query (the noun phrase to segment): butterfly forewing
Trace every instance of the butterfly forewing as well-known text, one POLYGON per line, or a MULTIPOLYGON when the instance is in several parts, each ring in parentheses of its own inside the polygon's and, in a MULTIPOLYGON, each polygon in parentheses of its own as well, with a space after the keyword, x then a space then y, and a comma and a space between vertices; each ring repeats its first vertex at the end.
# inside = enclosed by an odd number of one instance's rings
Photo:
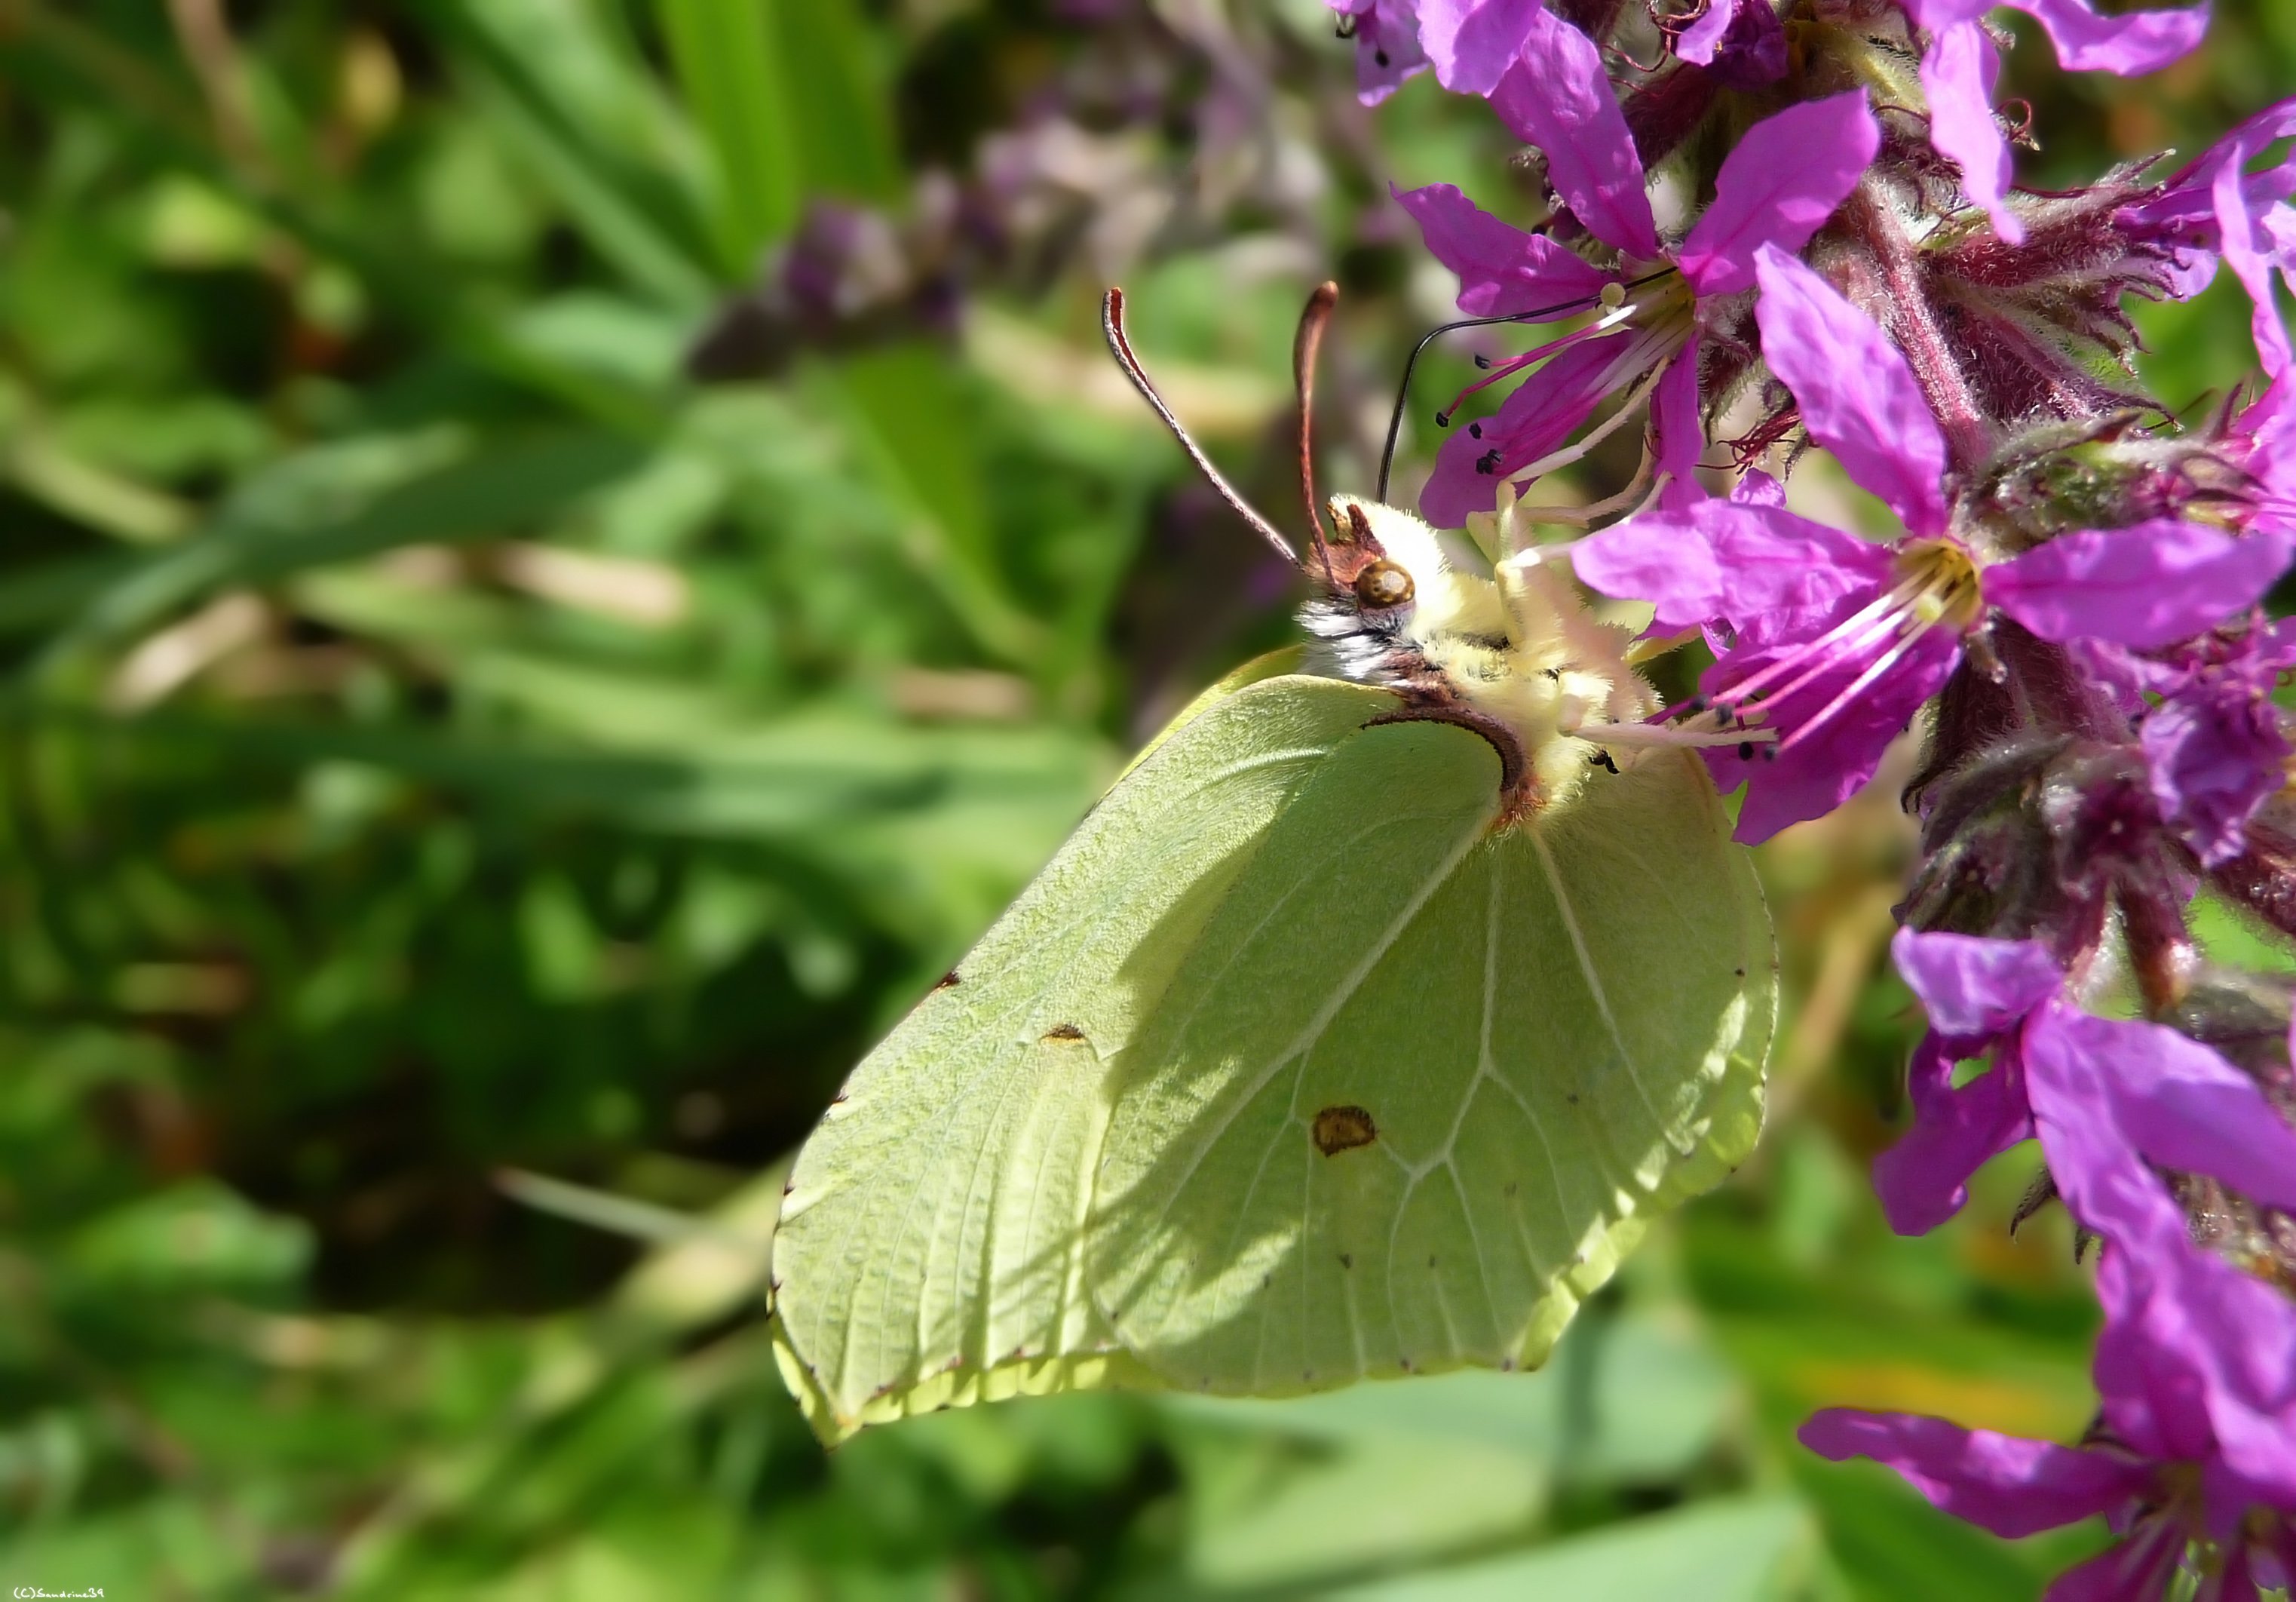
POLYGON ((1200 711, 1122 780, 955 971, 860 1064, 796 1163, 775 1245, 775 1339, 784 1373, 824 1436, 837 1439, 866 1422, 940 1405, 1121 1379, 1128 1363, 1085 1291, 1082 1233, 1116 1082, 1138 1028, 1291 798, 1368 719, 1396 704, 1390 694, 1324 679, 1285 678, 1252 685, 1200 711))

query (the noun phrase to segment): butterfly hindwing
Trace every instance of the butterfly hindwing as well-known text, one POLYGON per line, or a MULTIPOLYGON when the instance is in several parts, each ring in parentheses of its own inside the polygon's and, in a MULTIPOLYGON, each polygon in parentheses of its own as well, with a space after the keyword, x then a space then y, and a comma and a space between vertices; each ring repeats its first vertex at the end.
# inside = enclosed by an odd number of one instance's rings
POLYGON ((1318 768, 1203 930, 1133 1047, 1093 1205, 1092 1290, 1127 1350, 1172 1384, 1259 1395, 1468 1364, 1526 1367, 1542 1360, 1579 1300, 1606 1277, 1652 1212, 1715 1183, 1752 1145, 1775 995, 1767 920, 1751 872, 1704 775, 1686 754, 1657 752, 1550 813, 1493 831, 1495 757, 1479 737, 1451 727, 1415 725, 1369 729, 1318 768))

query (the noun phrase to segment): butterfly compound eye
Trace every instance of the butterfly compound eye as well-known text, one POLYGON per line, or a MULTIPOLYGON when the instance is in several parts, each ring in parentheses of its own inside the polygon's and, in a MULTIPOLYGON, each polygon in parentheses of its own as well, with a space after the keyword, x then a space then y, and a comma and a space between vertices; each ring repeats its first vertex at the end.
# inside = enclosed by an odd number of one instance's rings
POLYGON ((1356 578, 1352 587, 1358 601, 1367 607, 1384 608, 1400 605, 1410 601, 1414 594, 1414 581, 1408 572, 1399 565, 1387 560, 1377 560, 1365 566, 1356 578))

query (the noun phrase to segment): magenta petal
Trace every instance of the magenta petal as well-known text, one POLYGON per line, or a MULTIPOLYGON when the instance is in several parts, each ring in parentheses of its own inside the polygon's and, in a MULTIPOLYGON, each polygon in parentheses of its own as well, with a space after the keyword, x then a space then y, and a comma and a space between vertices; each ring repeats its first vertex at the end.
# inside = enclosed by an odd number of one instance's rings
POLYGON ((1988 1038, 2000 1032, 2058 993, 2064 981, 2061 966, 2045 946, 2036 941, 2005 941, 1948 932, 1928 932, 1901 927, 1890 942, 1893 962, 1923 1006, 1933 1029, 1960 1041, 1988 1038))
POLYGON ((1849 194, 1879 150, 1880 132, 1862 89, 1792 106, 1753 126, 1726 158, 1717 178, 1715 196, 1677 253, 1677 263, 1701 295, 1728 295, 1753 287, 1756 248, 1771 243, 1788 252, 1798 252, 1849 194))
POLYGON ((2161 1179, 2147 1168, 2086 1056, 2087 1023, 2106 1023, 2069 1008, 2053 1006, 2035 1016, 2021 1033, 2021 1055, 2035 1128, 2060 1194, 2078 1220, 2094 1230, 2131 1248, 2182 1235, 2181 1214, 2161 1179))
POLYGON ((1852 477, 1890 505, 1915 535, 1942 531, 1948 516, 1941 481, 1948 458, 1944 438, 1910 366, 1882 330, 1809 267, 1769 244, 1757 252, 1761 296, 1756 307, 1765 360, 1794 395, 1810 435, 1837 457, 1852 477))
POLYGON ((1944 1420, 1912 1415, 1884 1415, 1835 1409, 1815 1413, 1797 1432, 1802 1445, 1832 1461, 1866 1456, 1892 1468, 1942 1510, 2012 1540, 2112 1510, 2147 1485, 2148 1468, 2096 1452, 1958 1426, 1944 1420))
POLYGON ((2246 824, 2266 800, 2282 787, 2290 745, 2280 731, 2278 716, 2259 690, 2252 698, 2235 692, 2213 695, 2199 693, 2172 696, 2144 718, 2140 735, 2151 788, 2163 817, 2183 834, 2206 867, 2215 867, 2238 855, 2245 847, 2246 824))
POLYGON ((1419 42, 1433 65, 1439 83, 1456 93, 1488 95, 1522 51, 1535 16, 1542 12, 1540 0, 1418 0, 1419 42))
POLYGON ((1366 105, 1381 104, 1407 77, 1425 68, 1429 61, 1420 46, 1413 0, 1325 0, 1332 11, 1354 20, 1358 99, 1366 105))
POLYGON ((1645 189, 1645 173, 1613 94, 1600 51, 1586 35, 1541 10, 1531 16, 1522 55, 1500 81, 1490 100, 1495 110, 1513 131, 1546 154, 1549 182, 1578 219, 1600 239, 1630 257, 1647 261, 1660 258, 1654 219, 1645 189))
POLYGON ((1964 21, 1939 29, 1918 72, 1931 109, 1931 144, 1962 170, 1964 192, 1971 203, 1987 211, 1997 235, 2011 244, 2022 242, 2024 227, 2004 204, 2013 174, 2007 144, 1993 116, 1990 94, 1999 69, 1998 53, 1979 22, 1964 21))
POLYGON ((1733 503, 1763 507, 1784 508, 1785 501, 1784 487, 1777 479, 1760 470, 1748 470, 1733 488, 1727 498, 1733 503))
POLYGON ((2296 1211, 2296 1132, 2271 1105, 2254 1080, 2206 1046, 2164 1026, 2136 1021, 2111 1020, 2069 1011, 2039 1031, 2032 1050, 2067 1053, 2065 1082, 2085 1081, 2111 1101, 2115 1121, 2144 1157, 2165 1169, 2213 1176, 2256 1201, 2296 1211))
POLYGON ((2296 538, 2279 530, 2256 530, 2244 538, 2177 520, 2156 519, 2120 530, 2071 531, 1983 572, 1985 599, 2043 638, 2058 642, 2090 637, 2138 649, 2155 648, 2195 636, 2255 604, 2286 569, 2296 538))
POLYGON ((1560 447, 1605 397, 1636 376, 1618 371, 1620 361, 1632 355, 1633 332, 1620 330, 1570 345, 1550 358, 1509 396, 1497 413, 1480 423, 1480 438, 1465 426, 1456 426, 1438 453, 1436 466, 1419 498, 1422 513, 1439 528, 1461 528, 1469 513, 1493 510, 1498 481, 1560 447), (1495 473, 1477 472, 1476 460, 1495 448, 1501 456, 1495 473))
MULTIPOLYGON (((1960 640, 1948 630, 1926 630, 1876 681, 1856 687, 1865 659, 1848 660, 1808 687, 1806 697, 1814 707, 1839 705, 1816 728, 1773 758, 1727 748, 1709 748, 1703 754, 1718 789, 1726 793, 1742 781, 1748 785, 1733 838, 1742 843, 1756 844, 1792 824, 1823 816, 1863 787, 1874 776, 1890 742, 1906 728, 1923 702, 1942 687, 1961 656, 1960 640)), ((1800 652, 1800 641, 1784 641, 1770 650, 1734 652, 1701 681, 1710 695, 1781 656, 1800 652)))
POLYGON ((2044 1594, 2043 1602, 2156 1602, 2166 1595, 2185 1553, 2187 1536, 2181 1524, 2171 1517, 2156 1517, 2142 1521, 2125 1539, 2056 1577, 2044 1594))
POLYGON ((1891 560, 1885 547, 1773 507, 1707 499, 1687 508, 1637 517, 1587 536, 1572 549, 1573 566, 1581 580, 1605 596, 1656 602, 1655 630, 1669 632, 1720 620, 1742 629, 1758 619, 1784 613, 1817 613, 1857 590, 1870 590, 1886 576, 1891 560))
POLYGON ((1705 440, 1699 410, 1700 338, 1693 333, 1685 347, 1671 359, 1651 394, 1651 423, 1657 466, 1669 479, 1660 492, 1660 506, 1670 511, 1684 509, 1707 496, 1695 472, 1705 440))
POLYGON ((1550 240, 1519 230, 1477 207, 1452 185, 1435 185, 1410 191, 1394 191, 1396 199, 1418 224, 1430 253, 1460 277, 1459 309, 1471 316, 1513 316, 1543 308, 1567 309, 1569 303, 1595 295, 1611 277, 1550 240))
POLYGON ((2183 57, 2199 45, 2208 28, 2209 9, 2206 4, 2179 11, 2147 10, 2111 17, 2098 17, 2085 0, 2008 0, 2039 21, 2051 38, 2062 66, 2071 71, 2101 70, 2125 77, 2152 72, 2183 57))
POLYGON ((1893 1231, 1906 1236, 1923 1234, 1951 1219, 1966 1202, 1966 1180, 1986 1162, 2033 1133, 2021 1077, 2013 1055, 2005 1052, 1991 1069, 1956 1089, 1950 1080, 1960 1054, 1934 1029, 1918 1047, 1908 1071, 1908 1090, 1916 1118, 1913 1127, 1874 1162, 1874 1186, 1893 1231))
POLYGON ((1918 26, 1938 33, 1950 27, 1981 18, 1995 7, 1996 0, 1905 0, 1904 8, 1918 26))
MULTIPOLYGON (((1735 18, 1740 0, 1709 0, 1705 12, 1678 36, 1674 51, 1679 59, 1701 65, 1710 63, 1726 33, 1735 18)), ((1766 4, 1767 0, 1756 0, 1766 4)))
POLYGON ((2248 152, 2243 145, 2216 173, 2211 190, 2218 226, 2218 244, 2225 264, 2230 267, 2251 299, 2251 337, 2266 371, 2276 378, 2290 366, 2291 342, 2279 316, 2275 290, 2275 263, 2271 259, 2272 242, 2259 240, 2257 226, 2250 209, 2242 170, 2248 152))
POLYGON ((2296 1501, 2296 1310, 2280 1293, 2188 1240, 2180 1210, 2152 1179, 2158 1199, 2154 1217, 2116 1236, 2099 1268, 2097 1289, 2107 1319, 2097 1343, 2095 1369, 2107 1424, 2133 1447, 2153 1457, 2217 1462, 2274 1501, 2296 1501))

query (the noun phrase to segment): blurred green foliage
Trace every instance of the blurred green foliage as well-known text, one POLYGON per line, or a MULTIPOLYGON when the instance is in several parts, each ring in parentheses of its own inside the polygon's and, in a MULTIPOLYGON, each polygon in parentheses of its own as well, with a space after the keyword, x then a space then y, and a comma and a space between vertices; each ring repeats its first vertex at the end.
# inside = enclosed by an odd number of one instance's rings
MULTIPOLYGON (((152 1597, 1140 1596, 2021 1598, 2094 1534, 2007 1546, 1934 1515, 1884 1474, 1818 1466, 1790 1443, 1810 1406, 1866 1402, 2061 1436, 2084 1423, 2091 1305, 2057 1217, 2006 1234, 2021 1181, 2008 1162, 1937 1237, 1890 1239, 1864 1187, 1915 1020, 1880 959, 1907 840, 1883 790, 1767 854, 1793 1006, 1765 1150, 1731 1186, 1664 1228, 1538 1376, 1453 1376, 1277 1405, 1076 1397, 915 1421, 823 1457, 774 1376, 760 1327, 763 1262, 783 1162, 848 1067, 1044 859, 1138 737, 1226 665, 1285 634, 1283 591, 1100 362, 1093 315, 1102 283, 1126 275, 1141 340, 1179 404, 1268 505, 1287 505, 1282 413, 1292 310, 1316 277, 1346 284, 1324 422, 1333 481, 1367 487, 1400 342, 1447 299, 1383 194, 1390 177, 1522 193, 1489 119, 1421 80, 1371 117, 1315 0, 1146 4, 964 0, 0 0, 0 1579, 152 1597), (824 199, 878 207, 898 229, 947 201, 941 172, 1004 212, 1002 250, 958 257, 949 316, 840 326, 740 381, 696 382, 688 366, 824 199)), ((2013 70, 2051 137, 2035 175, 2074 182, 2111 158, 2202 141, 2296 76, 2296 24, 2259 0, 2225 7, 2211 52, 2152 84, 2059 80, 2030 47, 2013 70)), ((2225 296, 2149 314, 2154 375, 2174 399, 2238 379, 2248 360, 2239 308, 2225 296)))

